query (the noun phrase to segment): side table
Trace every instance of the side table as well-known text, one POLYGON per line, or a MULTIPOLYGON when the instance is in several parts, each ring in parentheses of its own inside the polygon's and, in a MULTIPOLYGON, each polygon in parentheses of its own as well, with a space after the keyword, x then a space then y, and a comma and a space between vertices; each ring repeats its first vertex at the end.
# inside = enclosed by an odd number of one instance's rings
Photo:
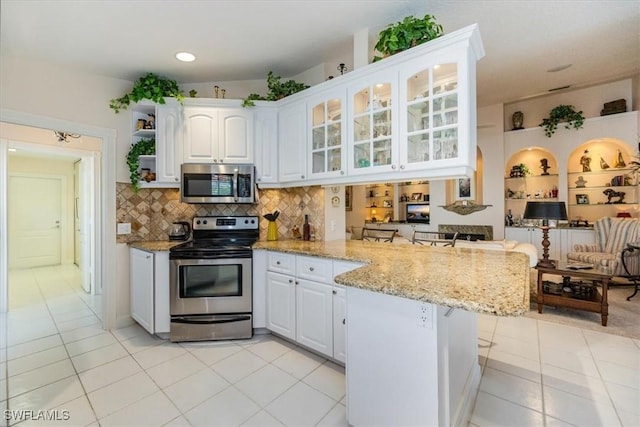
POLYGON ((575 270, 571 268, 574 264, 560 261, 553 261, 555 267, 548 267, 536 266, 538 273, 537 309, 540 314, 544 304, 561 307, 566 307, 581 310, 593 312, 601 314, 601 322, 602 326, 606 326, 608 317, 608 308, 607 295, 609 282, 613 277, 611 273, 592 268, 575 270), (601 294, 595 289, 591 298, 587 299, 582 299, 574 298, 568 293, 560 295, 549 294, 544 292, 543 281, 543 274, 561 275, 563 278, 578 278, 592 281, 593 285, 600 285, 601 289, 601 294))
POLYGON ((640 250, 640 242, 631 242, 627 244, 627 248, 623 249, 621 254, 622 262, 623 267, 627 275, 626 278, 634 283, 634 290, 633 294, 626 298, 628 302, 637 294, 639 290, 640 280, 640 275, 631 275, 626 264, 625 259, 625 254, 634 252, 636 250, 640 250))

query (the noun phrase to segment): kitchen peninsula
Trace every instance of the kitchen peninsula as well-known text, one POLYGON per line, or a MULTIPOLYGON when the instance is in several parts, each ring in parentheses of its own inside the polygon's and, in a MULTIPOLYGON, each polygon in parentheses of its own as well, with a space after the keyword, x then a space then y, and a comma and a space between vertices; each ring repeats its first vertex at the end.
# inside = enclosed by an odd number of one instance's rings
POLYGON ((347 419, 351 425, 462 425, 468 422, 480 379, 477 346, 477 313, 511 316, 521 315, 529 308, 529 259, 522 253, 460 248, 420 247, 409 244, 391 244, 357 241, 313 242, 295 241, 257 242, 253 247, 257 251, 292 254, 298 259, 319 258, 363 263, 363 266, 335 276, 334 281, 346 286, 347 419))

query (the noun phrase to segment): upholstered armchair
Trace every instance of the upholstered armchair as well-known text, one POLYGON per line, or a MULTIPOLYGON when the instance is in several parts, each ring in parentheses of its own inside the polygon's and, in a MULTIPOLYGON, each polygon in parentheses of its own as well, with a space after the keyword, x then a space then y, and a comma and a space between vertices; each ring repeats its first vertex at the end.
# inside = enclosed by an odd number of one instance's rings
MULTIPOLYGON (((621 254, 627 243, 640 241, 640 223, 638 219, 605 217, 595 221, 594 227, 596 244, 574 244, 574 251, 567 254, 567 260, 589 263, 605 267, 615 275, 621 276, 626 274, 622 264, 621 254)), ((625 261, 630 274, 635 275, 640 274, 640 254, 637 250, 625 255, 625 261)))

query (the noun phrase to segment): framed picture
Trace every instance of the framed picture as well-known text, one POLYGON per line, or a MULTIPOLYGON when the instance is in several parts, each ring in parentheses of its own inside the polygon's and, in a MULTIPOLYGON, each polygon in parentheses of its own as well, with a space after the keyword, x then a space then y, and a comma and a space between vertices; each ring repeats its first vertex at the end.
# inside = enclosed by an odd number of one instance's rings
POLYGON ((412 201, 421 201, 422 195, 422 193, 420 192, 415 192, 417 193, 412 193, 411 198, 412 201))
POLYGON ((475 197, 475 183, 473 178, 467 177, 462 178, 457 178, 455 189, 456 187, 455 200, 473 200, 475 197))
POLYGON ((345 186, 345 210, 348 211, 352 211, 353 187, 351 186, 345 186))
POLYGON ((579 204, 589 204, 589 199, 587 194, 576 194, 576 203, 579 204))

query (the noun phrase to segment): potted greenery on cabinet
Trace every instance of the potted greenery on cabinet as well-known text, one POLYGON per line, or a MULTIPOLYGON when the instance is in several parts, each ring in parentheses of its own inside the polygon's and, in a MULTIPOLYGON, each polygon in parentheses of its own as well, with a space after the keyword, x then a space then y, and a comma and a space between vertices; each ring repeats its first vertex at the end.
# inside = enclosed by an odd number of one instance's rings
POLYGON ((390 25, 379 33, 378 40, 374 48, 384 56, 374 56, 373 63, 386 57, 434 39, 443 35, 443 30, 441 25, 436 23, 435 18, 428 14, 421 18, 411 16, 406 17, 401 21, 390 25))
POLYGON ((140 156, 147 155, 155 155, 155 138, 143 138, 132 145, 127 155, 127 164, 129 168, 131 184, 135 193, 137 193, 140 187, 139 186, 141 177, 140 164, 140 156))
POLYGON ((549 117, 543 119, 539 126, 544 128, 546 136, 550 138, 555 132, 559 123, 566 122, 565 127, 567 129, 573 128, 577 130, 583 127, 584 120, 583 111, 576 111, 574 105, 558 105, 550 111, 549 117))
POLYGON ((165 104, 164 97, 174 97, 181 103, 184 99, 184 95, 182 91, 175 80, 168 79, 158 76, 153 73, 148 73, 140 78, 135 82, 131 91, 119 98, 110 100, 109 106, 117 113, 122 109, 127 109, 130 103, 139 101, 146 99, 153 101, 159 104, 165 104))

